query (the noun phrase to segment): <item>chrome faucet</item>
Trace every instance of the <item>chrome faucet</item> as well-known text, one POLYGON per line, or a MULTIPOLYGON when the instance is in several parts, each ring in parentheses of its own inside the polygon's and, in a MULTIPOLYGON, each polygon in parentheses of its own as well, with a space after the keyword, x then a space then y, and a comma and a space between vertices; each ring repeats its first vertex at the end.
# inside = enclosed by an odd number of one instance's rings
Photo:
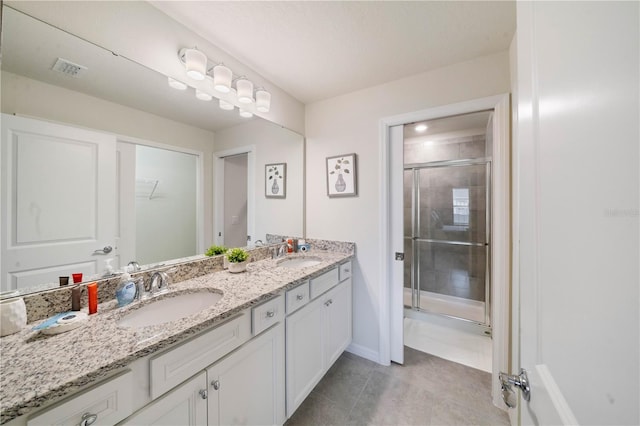
POLYGON ((169 278, 166 272, 157 271, 152 274, 150 279, 147 284, 142 277, 136 280, 137 290, 136 299, 141 301, 157 295, 165 293, 169 290, 169 278))
POLYGON ((270 248, 271 258, 274 259, 285 256, 287 252, 287 244, 283 244, 283 245, 276 247, 274 247, 270 248))
POLYGON ((134 260, 128 263, 127 267, 130 268, 131 272, 136 272, 141 270, 141 268, 138 262, 134 260))
POLYGON ((166 272, 157 271, 152 274, 150 281, 150 287, 149 292, 153 295, 164 293, 169 290, 169 280, 168 276, 166 272))

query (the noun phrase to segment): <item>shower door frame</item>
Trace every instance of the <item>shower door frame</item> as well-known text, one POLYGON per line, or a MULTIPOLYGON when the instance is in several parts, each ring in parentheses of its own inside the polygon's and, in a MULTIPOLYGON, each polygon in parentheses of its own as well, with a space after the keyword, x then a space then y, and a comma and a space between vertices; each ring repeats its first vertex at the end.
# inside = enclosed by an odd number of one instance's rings
POLYGON ((475 247, 485 247, 485 297, 484 320, 480 325, 491 328, 491 226, 492 215, 491 208, 491 157, 477 157, 479 158, 449 160, 420 163, 404 164, 404 171, 411 170, 413 175, 411 219, 412 232, 410 237, 403 237, 411 240, 412 263, 411 268, 411 309, 432 313, 464 321, 478 322, 474 320, 443 313, 435 313, 421 307, 420 302, 420 277, 419 250, 416 242, 475 247), (469 241, 470 242, 442 240, 427 238, 420 238, 415 231, 420 229, 420 215, 416 213, 420 205, 420 192, 419 171, 425 169, 460 167, 484 164, 486 169, 485 180, 485 234, 484 243, 469 241))

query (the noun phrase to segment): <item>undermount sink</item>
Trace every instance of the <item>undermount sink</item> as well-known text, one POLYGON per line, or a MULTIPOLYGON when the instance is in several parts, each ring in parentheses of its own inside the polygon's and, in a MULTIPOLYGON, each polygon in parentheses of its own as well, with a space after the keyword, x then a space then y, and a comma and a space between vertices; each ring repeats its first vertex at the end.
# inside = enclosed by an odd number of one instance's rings
POLYGON ((154 325, 158 325, 183 318, 201 311, 212 306, 222 298, 222 294, 208 291, 200 291, 191 293, 183 293, 172 296, 168 295, 161 299, 153 300, 146 305, 127 314, 118 321, 118 325, 122 327, 133 328, 141 328, 154 325))
POLYGON ((295 269, 308 267, 317 265, 321 263, 321 259, 316 257, 306 256, 304 257, 297 257, 289 258, 279 261, 277 265, 279 267, 291 268, 295 269))

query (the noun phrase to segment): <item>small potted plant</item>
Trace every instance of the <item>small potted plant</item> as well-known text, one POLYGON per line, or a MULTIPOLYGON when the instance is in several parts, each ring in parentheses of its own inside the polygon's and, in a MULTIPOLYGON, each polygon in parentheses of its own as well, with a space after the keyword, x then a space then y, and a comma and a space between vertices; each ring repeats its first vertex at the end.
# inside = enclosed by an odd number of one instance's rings
POLYGON ((247 260, 249 256, 248 252, 241 248, 232 248, 226 252, 226 257, 229 262, 229 272, 234 273, 244 272, 246 270, 247 260))
POLYGON ((214 256, 224 254, 227 250, 227 248, 223 246, 215 245, 210 246, 205 252, 206 257, 207 256, 214 256))

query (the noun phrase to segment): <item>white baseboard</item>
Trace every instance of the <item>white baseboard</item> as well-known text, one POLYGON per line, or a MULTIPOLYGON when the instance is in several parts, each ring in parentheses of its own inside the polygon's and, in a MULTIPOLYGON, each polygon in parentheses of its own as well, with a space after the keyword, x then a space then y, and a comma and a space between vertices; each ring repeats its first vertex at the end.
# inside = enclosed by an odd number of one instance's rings
POLYGON ((353 343, 351 343, 346 349, 346 351, 353 354, 372 361, 380 364, 380 358, 378 352, 369 348, 353 343))

